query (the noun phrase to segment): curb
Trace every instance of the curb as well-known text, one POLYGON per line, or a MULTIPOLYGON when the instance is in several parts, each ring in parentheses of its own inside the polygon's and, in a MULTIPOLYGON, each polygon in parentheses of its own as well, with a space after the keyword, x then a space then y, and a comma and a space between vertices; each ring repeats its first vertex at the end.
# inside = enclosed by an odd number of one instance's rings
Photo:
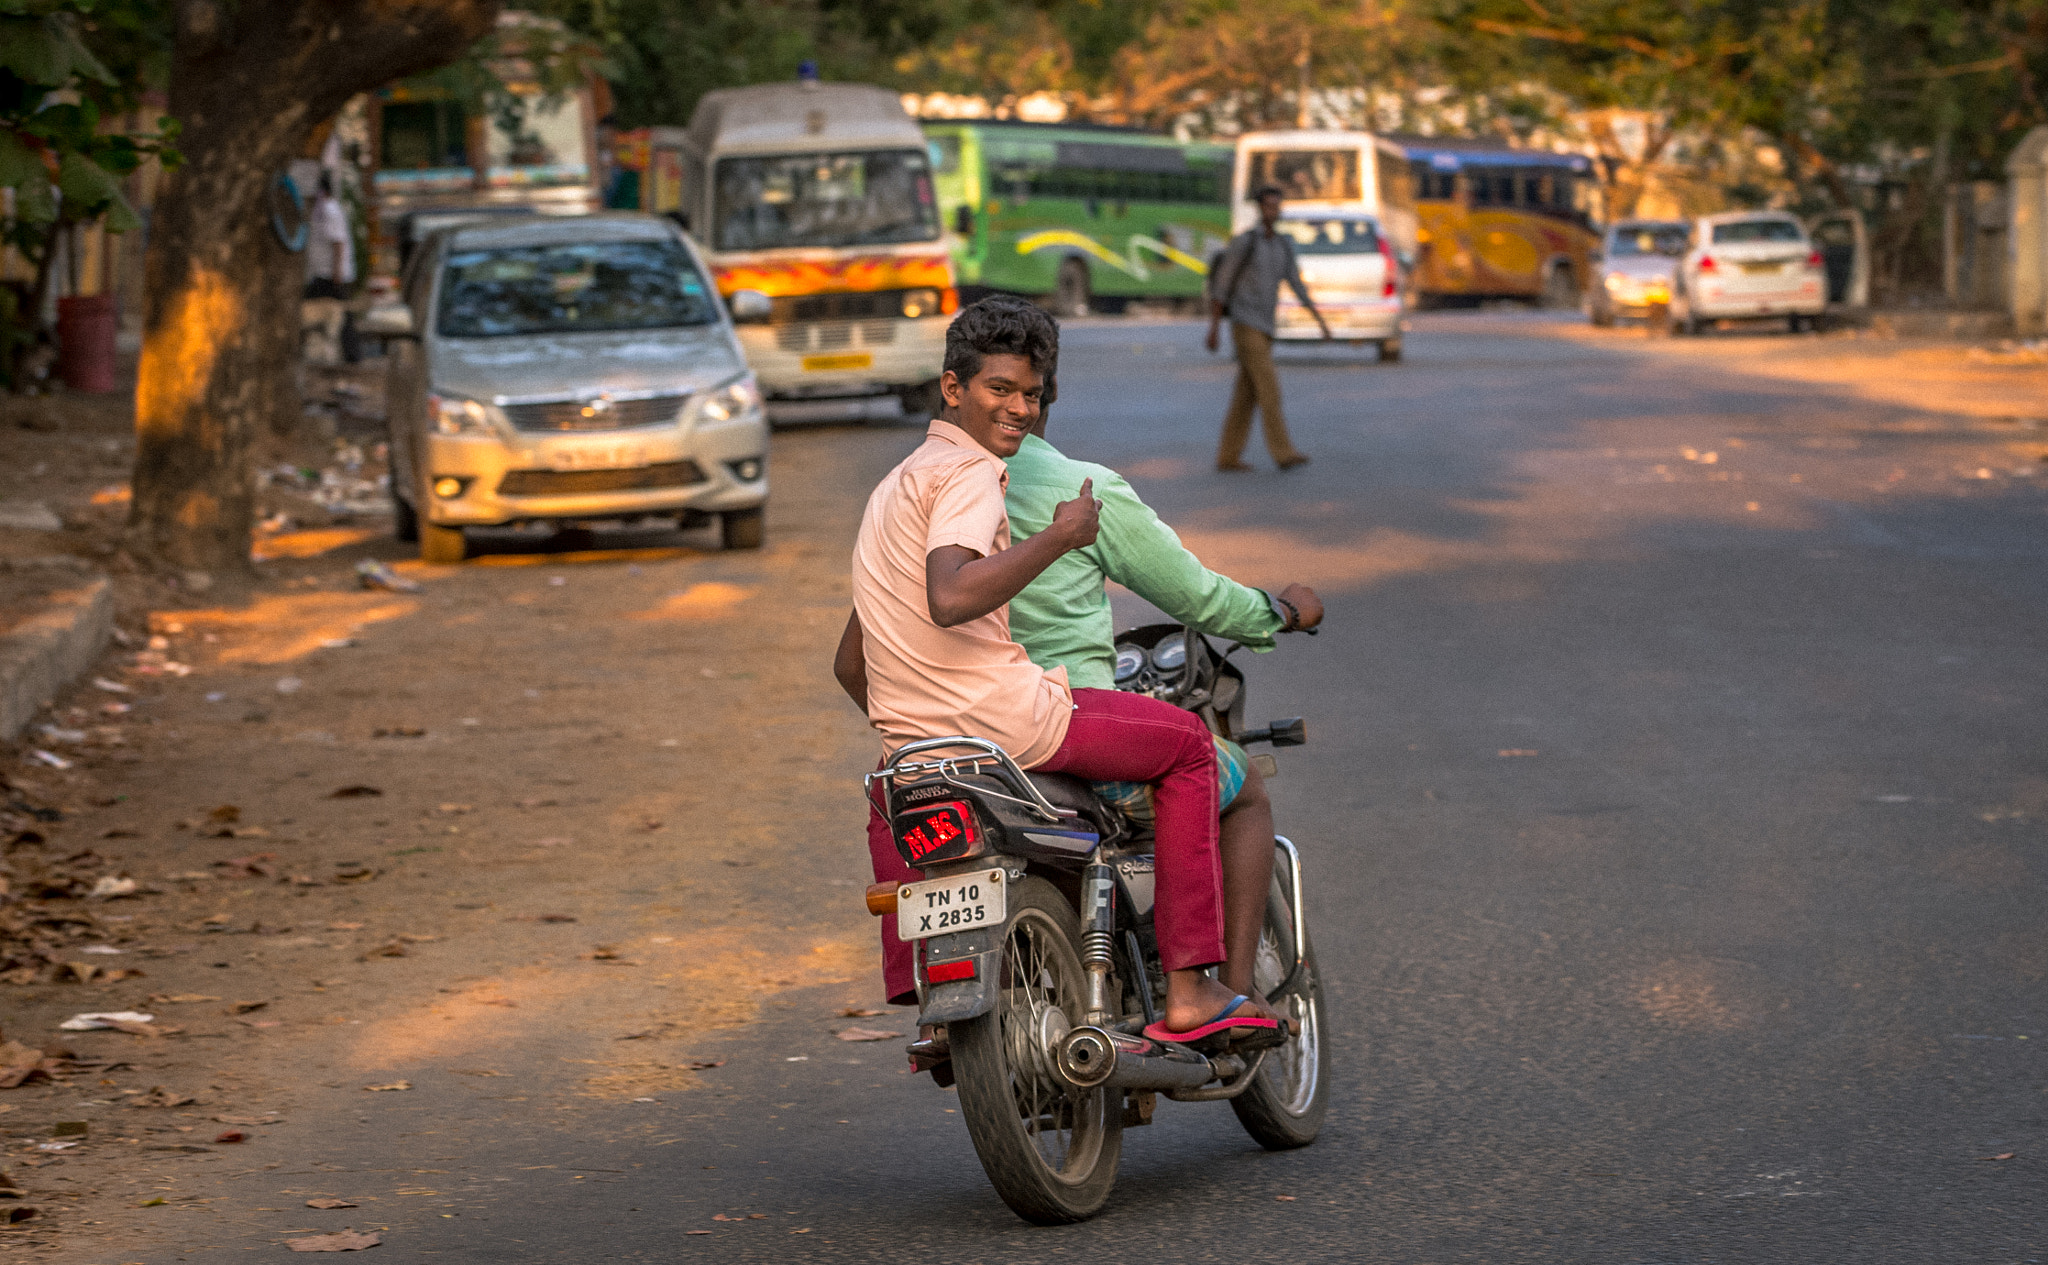
POLYGON ((105 576, 82 573, 78 582, 50 593, 45 600, 45 609, 0 636, 0 742, 15 739, 41 708, 94 663, 109 639, 112 624, 113 598, 111 581, 105 576))

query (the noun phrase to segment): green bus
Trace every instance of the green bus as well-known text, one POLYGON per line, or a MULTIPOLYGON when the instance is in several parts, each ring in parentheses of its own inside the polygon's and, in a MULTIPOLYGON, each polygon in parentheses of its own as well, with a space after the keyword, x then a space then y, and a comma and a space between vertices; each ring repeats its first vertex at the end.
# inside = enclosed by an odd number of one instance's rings
POLYGON ((1203 294, 1208 262, 1230 239, 1228 193, 1234 151, 1230 145, 1184 144, 1151 132, 1102 126, 979 120, 926 120, 923 125, 934 159, 937 194, 960 285, 968 297, 994 291, 1053 297, 1056 310, 1068 316, 1121 308, 1130 299, 1197 299, 1203 294))

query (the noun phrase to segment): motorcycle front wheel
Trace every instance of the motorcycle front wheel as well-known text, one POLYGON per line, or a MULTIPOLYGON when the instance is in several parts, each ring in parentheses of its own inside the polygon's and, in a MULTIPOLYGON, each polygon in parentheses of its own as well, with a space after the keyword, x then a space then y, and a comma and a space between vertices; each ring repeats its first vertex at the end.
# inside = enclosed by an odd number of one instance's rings
POLYGON ((1076 912, 1050 883, 1029 876, 1012 887, 996 1011, 949 1025, 948 1033, 961 1108, 976 1152, 996 1192, 1017 1215, 1040 1225, 1081 1222, 1101 1209, 1113 1187, 1121 1151, 1122 1093, 1116 1090, 1075 1091, 1058 1078, 1046 1051, 1047 1037, 1082 1023, 1086 1006, 1086 978, 1079 959, 1080 926, 1076 912))
POLYGON ((1288 853, 1279 850, 1275 858, 1275 875, 1254 969, 1255 986, 1301 1027, 1298 1035, 1268 1054, 1252 1084, 1229 1102, 1243 1127, 1266 1150, 1286 1150, 1308 1145, 1317 1138, 1328 1109, 1329 1087, 1326 1062, 1327 1025, 1322 984, 1311 937, 1304 935, 1302 970, 1285 994, 1274 995, 1293 968, 1294 940, 1288 853))

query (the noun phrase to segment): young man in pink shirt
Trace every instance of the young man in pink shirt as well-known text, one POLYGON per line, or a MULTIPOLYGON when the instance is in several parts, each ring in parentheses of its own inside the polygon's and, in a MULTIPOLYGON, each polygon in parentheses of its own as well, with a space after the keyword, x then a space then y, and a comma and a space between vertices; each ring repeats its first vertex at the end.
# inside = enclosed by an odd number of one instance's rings
POLYGON ((1140 781, 1155 785, 1157 893, 1155 920, 1168 987, 1164 1027, 1175 1032, 1195 1032, 1226 1018, 1278 1020, 1262 998, 1239 996, 1204 972, 1225 957, 1215 754, 1210 734, 1198 717, 1160 701, 1112 689, 1069 689, 1064 668, 1039 669, 1009 635, 1007 603, 1060 555, 1095 541, 1099 506, 1085 480, 1044 531, 1012 544, 1004 500, 1005 466, 1038 419, 1044 382, 1056 370, 1058 329, 1044 312, 1019 300, 997 298, 964 309, 950 328, 941 391, 945 405, 922 446, 881 481, 867 504, 853 558, 854 610, 834 670, 891 750, 916 739, 964 733, 996 741, 1025 768, 1101 781, 1140 781))

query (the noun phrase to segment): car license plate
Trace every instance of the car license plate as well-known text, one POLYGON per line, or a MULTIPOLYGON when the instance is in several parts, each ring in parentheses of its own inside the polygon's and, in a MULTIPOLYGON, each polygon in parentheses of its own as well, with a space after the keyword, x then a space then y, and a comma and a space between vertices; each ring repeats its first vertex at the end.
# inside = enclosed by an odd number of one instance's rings
POLYGON ((821 372, 869 369, 873 362, 872 354, 867 352, 854 353, 826 354, 805 356, 802 360, 802 369, 807 372, 817 371, 821 372))
POLYGON ((1768 261, 1764 262, 1747 262, 1741 265, 1745 274, 1758 275, 1774 275, 1780 272, 1784 265, 1782 261, 1768 261))
POLYGON ((973 871, 963 875, 905 884, 899 887, 897 901, 898 937, 906 942, 978 927, 1003 923, 1007 917, 1005 874, 1000 868, 973 871))
POLYGON ((636 445, 608 445, 604 446, 583 446, 555 449, 546 455, 551 468, 559 471, 601 469, 637 468, 647 464, 644 447, 636 445))

